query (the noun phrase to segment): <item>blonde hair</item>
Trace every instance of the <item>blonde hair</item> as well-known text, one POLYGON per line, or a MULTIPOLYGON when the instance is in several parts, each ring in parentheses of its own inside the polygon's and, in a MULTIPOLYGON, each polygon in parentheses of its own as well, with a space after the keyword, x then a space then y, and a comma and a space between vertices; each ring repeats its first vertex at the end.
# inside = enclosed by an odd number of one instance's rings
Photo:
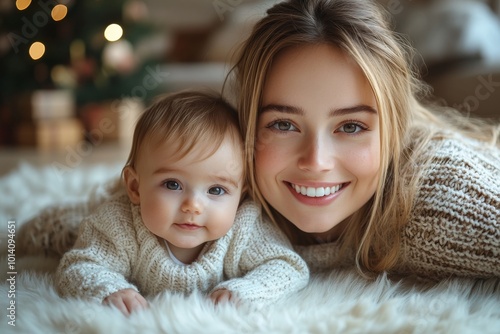
POLYGON ((279 3, 267 11, 267 15, 256 24, 250 36, 243 45, 233 70, 236 75, 239 115, 245 141, 245 151, 251 197, 262 204, 269 217, 288 235, 293 243, 307 242, 308 236, 289 222, 266 202, 257 186, 254 168, 257 117, 266 76, 275 56, 284 49, 301 45, 328 44, 337 47, 357 62, 370 84, 374 94, 379 112, 381 153, 380 180, 375 195, 357 212, 351 216, 341 240, 343 252, 354 246, 356 250, 356 262, 360 271, 379 272, 388 270, 395 265, 400 249, 400 230, 410 217, 414 197, 418 189, 422 168, 415 168, 414 160, 421 157, 427 144, 431 138, 448 129, 498 145, 499 127, 487 126, 484 121, 468 119, 450 110, 429 105, 425 106, 419 101, 428 96, 428 88, 418 80, 414 70, 409 66, 413 53, 406 43, 391 30, 383 11, 373 1, 359 0, 293 0, 279 3))
POLYGON ((139 154, 142 145, 147 144, 155 145, 166 142, 176 146, 178 150, 176 155, 171 159, 181 159, 197 145, 205 145, 207 149, 203 151, 205 155, 201 159, 212 155, 220 146, 226 136, 231 135, 237 145, 242 144, 242 137, 239 128, 237 111, 219 95, 211 92, 182 91, 161 96, 148 108, 141 115, 136 125, 133 137, 132 146, 124 169, 128 166, 135 168, 139 154))

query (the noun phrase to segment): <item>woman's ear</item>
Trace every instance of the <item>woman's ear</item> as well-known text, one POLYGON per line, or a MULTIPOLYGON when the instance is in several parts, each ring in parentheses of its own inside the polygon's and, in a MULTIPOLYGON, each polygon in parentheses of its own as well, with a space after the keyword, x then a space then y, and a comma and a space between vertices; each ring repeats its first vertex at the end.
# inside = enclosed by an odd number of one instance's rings
POLYGON ((138 176, 136 172, 131 166, 127 166, 126 168, 125 166, 123 173, 125 184, 130 201, 134 204, 140 204, 139 181, 138 176))

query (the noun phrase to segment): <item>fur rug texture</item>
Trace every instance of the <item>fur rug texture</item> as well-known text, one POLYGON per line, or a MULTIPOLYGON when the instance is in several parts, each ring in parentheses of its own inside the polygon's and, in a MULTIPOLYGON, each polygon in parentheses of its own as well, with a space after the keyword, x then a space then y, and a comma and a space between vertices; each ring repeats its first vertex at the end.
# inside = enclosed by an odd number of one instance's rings
POLYGON ((14 267, 9 268, 13 259, 7 257, 8 232, 5 227, 9 221, 15 221, 16 229, 48 204, 82 200, 93 186, 119 174, 120 166, 94 166, 58 173, 52 168, 21 165, 18 169, 0 179, 0 219, 2 219, 0 269, 0 333, 263 333, 493 333, 500 333, 500 280, 451 279, 437 283, 423 282, 410 277, 396 282, 383 275, 372 281, 362 278, 354 270, 338 270, 313 276, 309 285, 294 296, 266 308, 235 307, 230 305, 214 306, 199 293, 187 296, 165 293, 150 299, 150 308, 127 317, 109 307, 73 299, 60 299, 54 289, 52 275, 58 263, 57 259, 43 257, 15 257, 14 267))

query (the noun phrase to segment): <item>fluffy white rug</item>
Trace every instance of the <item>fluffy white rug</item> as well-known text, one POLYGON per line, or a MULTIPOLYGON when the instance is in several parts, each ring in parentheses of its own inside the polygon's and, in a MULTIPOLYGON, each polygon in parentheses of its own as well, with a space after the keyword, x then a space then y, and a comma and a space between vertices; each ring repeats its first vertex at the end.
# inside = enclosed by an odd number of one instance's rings
POLYGON ((435 285, 408 279, 398 282, 391 281, 384 274, 374 281, 367 281, 351 270, 336 271, 314 276, 308 287, 292 297, 265 309, 238 308, 226 305, 215 307, 198 293, 187 297, 165 293, 151 300, 151 308, 126 318, 111 308, 75 300, 65 300, 58 297, 52 286, 52 274, 57 264, 56 260, 40 257, 15 258, 15 270, 9 269, 6 255, 8 235, 5 227, 9 220, 15 220, 17 228, 46 205, 58 202, 72 201, 84 198, 92 186, 119 174, 120 166, 96 166, 71 170, 62 176, 49 167, 37 168, 24 164, 20 168, 0 179, 0 218, 3 222, 1 234, 0 285, 0 333, 130 333, 142 332, 191 333, 417 333, 500 333, 500 282, 496 280, 479 281, 460 279, 448 280, 435 285), (14 275, 7 273, 17 271, 14 275))

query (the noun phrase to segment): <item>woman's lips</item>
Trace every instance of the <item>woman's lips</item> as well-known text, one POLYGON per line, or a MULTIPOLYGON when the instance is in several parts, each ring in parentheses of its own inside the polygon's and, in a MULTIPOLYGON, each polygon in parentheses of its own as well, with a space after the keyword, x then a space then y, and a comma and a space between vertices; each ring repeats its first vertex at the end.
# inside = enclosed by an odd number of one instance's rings
POLYGON ((303 186, 291 183, 289 183, 290 185, 296 192, 308 197, 320 197, 327 196, 331 194, 334 194, 342 189, 346 183, 343 183, 332 186, 320 187, 303 186))
POLYGON ((300 186, 292 183, 286 182, 287 187, 291 192, 294 197, 300 202, 307 205, 319 206, 328 205, 344 192, 344 191, 350 184, 350 182, 338 184, 333 186, 325 187, 310 187, 300 186))

